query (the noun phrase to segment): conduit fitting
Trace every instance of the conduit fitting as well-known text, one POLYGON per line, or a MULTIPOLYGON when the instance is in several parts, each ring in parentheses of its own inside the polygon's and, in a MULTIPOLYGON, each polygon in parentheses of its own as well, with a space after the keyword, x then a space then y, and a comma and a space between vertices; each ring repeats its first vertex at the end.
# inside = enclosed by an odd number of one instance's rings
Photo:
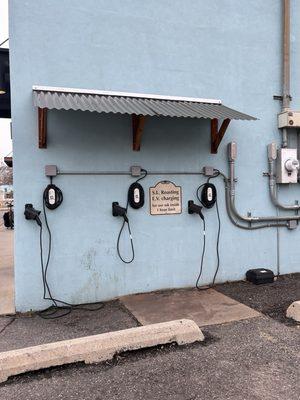
POLYGON ((230 142, 228 145, 228 157, 230 162, 234 162, 236 160, 237 156, 237 146, 236 142, 230 142))
POLYGON ((268 160, 271 162, 276 160, 277 158, 277 146, 275 142, 271 142, 267 147, 268 160))

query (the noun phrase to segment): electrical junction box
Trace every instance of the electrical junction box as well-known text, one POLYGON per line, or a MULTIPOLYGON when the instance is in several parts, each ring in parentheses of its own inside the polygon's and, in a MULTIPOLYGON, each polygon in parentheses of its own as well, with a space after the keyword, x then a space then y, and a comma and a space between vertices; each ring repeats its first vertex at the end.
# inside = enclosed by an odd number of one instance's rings
POLYGON ((142 171, 140 170, 142 170, 141 166, 131 166, 130 170, 131 172, 131 176, 133 177, 137 177, 141 176, 142 171))
POLYGON ((45 168, 45 175, 48 177, 53 177, 57 176, 58 172, 57 166, 55 165, 46 165, 45 168))
POLYGON ((277 183, 281 183, 285 184, 292 183, 298 183, 298 178, 299 162, 297 158, 297 149, 286 148, 282 148, 278 150, 277 157, 277 168, 276 179, 277 183))
POLYGON ((214 168, 210 166, 204 166, 203 168, 203 172, 204 176, 209 177, 215 176, 214 175, 214 168))
POLYGON ((278 128, 300 128, 300 111, 285 111, 283 112, 278 114, 278 128))

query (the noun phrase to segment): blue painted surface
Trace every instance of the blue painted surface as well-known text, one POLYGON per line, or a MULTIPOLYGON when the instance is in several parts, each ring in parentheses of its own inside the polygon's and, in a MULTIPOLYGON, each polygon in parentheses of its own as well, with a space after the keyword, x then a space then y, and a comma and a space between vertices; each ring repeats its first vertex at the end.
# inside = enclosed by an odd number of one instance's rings
MULTIPOLYGON (((281 105, 271 97, 281 93, 281 2, 277 0, 209 0, 150 0, 143 2, 136 0, 46 0, 42 2, 10 0, 10 32, 13 130, 14 144, 16 309, 22 311, 46 307, 48 302, 42 301, 42 285, 39 261, 38 226, 23 219, 24 203, 31 202, 38 208, 42 208, 42 191, 48 182, 43 172, 45 164, 57 164, 61 170, 125 170, 137 163, 150 170, 199 170, 204 165, 211 165, 227 172, 226 145, 230 140, 237 140, 239 150, 237 164, 237 207, 243 213, 250 211, 257 215, 276 214, 269 198, 266 178, 261 173, 267 170, 266 145, 281 138, 276 127, 276 115, 281 105), (129 116, 96 114, 87 112, 49 111, 47 150, 37 148, 37 113, 32 104, 32 85, 59 86, 215 98, 221 98, 225 104, 261 119, 253 122, 232 122, 216 156, 210 154, 209 123, 203 120, 167 118, 148 118, 140 152, 131 151, 131 122, 129 116)), ((183 214, 175 216, 150 216, 148 195, 144 209, 129 211, 136 248, 136 261, 126 266, 116 256, 116 240, 121 221, 111 216, 111 201, 125 202, 127 188, 132 181, 131 177, 61 176, 54 181, 64 192, 64 201, 61 207, 48 214, 53 233, 53 255, 48 276, 55 296, 74 303, 98 301, 126 294, 164 288, 193 286, 198 273, 202 246, 202 227, 199 218, 186 214, 186 200, 194 199, 197 186, 203 182, 203 177, 169 177, 183 189, 183 214)), ((262 266, 276 269, 276 230, 249 232, 235 228, 229 221, 225 210, 223 183, 217 180, 222 224, 220 251, 221 265, 217 282, 242 279, 247 269, 262 266)), ((285 273, 299 271, 300 231, 288 231, 284 229, 280 233, 281 271, 285 273)), ((292 0, 292 82, 293 108, 299 107, 300 76, 295 74, 300 54, 299 48, 300 28, 296 18, 300 11, 300 3, 292 0)), ((207 225, 207 251, 202 283, 209 283, 213 276, 216 262, 215 250, 217 226, 216 209, 206 211, 207 225)), ((281 195, 291 199, 299 197, 298 187, 281 190, 281 195)), ((146 190, 164 177, 149 176, 142 182, 146 190)), ((129 242, 123 241, 125 253, 129 242)))

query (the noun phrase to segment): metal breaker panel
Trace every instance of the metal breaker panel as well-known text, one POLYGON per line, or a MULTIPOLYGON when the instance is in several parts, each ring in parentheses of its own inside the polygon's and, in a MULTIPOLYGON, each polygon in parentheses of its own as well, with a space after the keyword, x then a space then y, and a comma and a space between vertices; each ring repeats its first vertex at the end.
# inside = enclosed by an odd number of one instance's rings
POLYGON ((297 158, 297 149, 286 148, 282 148, 278 150, 277 163, 277 183, 282 183, 286 184, 291 183, 297 183, 298 179, 299 162, 297 158))

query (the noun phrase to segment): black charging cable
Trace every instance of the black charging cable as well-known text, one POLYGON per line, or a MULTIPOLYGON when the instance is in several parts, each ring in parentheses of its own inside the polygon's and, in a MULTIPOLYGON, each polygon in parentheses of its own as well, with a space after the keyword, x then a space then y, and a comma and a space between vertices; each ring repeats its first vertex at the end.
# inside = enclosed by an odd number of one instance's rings
MULTIPOLYGON (((135 253, 133 239, 130 226, 129 220, 126 221, 124 217, 124 219, 121 228, 118 235, 117 244, 117 253, 122 262, 126 264, 129 264, 133 262, 135 258, 135 253), (127 260, 123 257, 122 257, 120 249, 120 242, 121 236, 125 226, 126 223, 127 225, 129 235, 131 248, 132 254, 131 258, 128 260, 127 260)), ((128 202, 127 201, 126 209, 127 211, 128 206, 128 202)))
POLYGON ((39 312, 38 315, 44 319, 55 319, 63 317, 69 314, 74 310, 94 311, 98 311, 104 306, 102 302, 96 304, 101 304, 95 308, 85 307, 88 304, 81 304, 75 305, 59 299, 54 298, 51 292, 47 277, 48 269, 51 257, 52 243, 52 234, 49 226, 46 209, 47 205, 47 191, 49 188, 49 186, 55 186, 58 195, 57 198, 61 203, 63 199, 61 190, 51 183, 48 185, 43 194, 43 210, 45 222, 48 234, 48 250, 47 254, 46 263, 44 263, 43 252, 43 227, 42 223, 39 224, 40 228, 40 260, 42 273, 43 287, 43 299, 47 300, 52 302, 51 306, 39 312), (61 194, 60 196, 59 191, 61 194))
POLYGON ((203 290, 207 288, 205 287, 200 287, 198 286, 200 278, 201 278, 203 270, 204 259, 205 255, 206 245, 206 229, 205 218, 202 219, 203 223, 203 244, 201 260, 199 275, 198 275, 195 286, 198 290, 203 290))
MULTIPOLYGON (((123 263, 128 264, 132 263, 134 261, 135 257, 135 252, 133 239, 129 220, 127 216, 128 209, 129 203, 129 197, 127 194, 127 201, 125 209, 126 211, 126 217, 127 218, 123 217, 123 222, 118 235, 117 242, 117 252, 118 256, 123 263), (130 240, 131 250, 132 254, 130 259, 126 260, 121 254, 120 247, 120 241, 125 225, 126 223, 127 225, 130 240)), ((134 182, 135 184, 139 182, 146 177, 148 173, 146 169, 141 169, 141 172, 143 172, 143 176, 142 176, 135 181, 134 182)))
MULTIPOLYGON (((218 198, 217 191, 215 191, 216 200, 215 205, 216 203, 216 208, 218 223, 217 241, 216 244, 217 263, 216 268, 212 282, 212 283, 207 286, 203 287, 199 287, 199 282, 202 275, 205 254, 206 244, 206 234, 205 219, 203 219, 203 247, 201 261, 199 274, 196 281, 195 287, 199 290, 205 290, 214 286, 215 286, 215 282, 220 266, 220 260, 219 245, 220 241, 221 223, 219 210, 218 203, 218 198)), ((201 185, 197 188, 196 195, 199 202, 206 208, 212 208, 213 204, 205 202, 200 196, 199 191, 206 185, 210 183, 210 179, 218 177, 220 175, 220 171, 216 170, 215 174, 207 179, 207 182, 201 185)))

